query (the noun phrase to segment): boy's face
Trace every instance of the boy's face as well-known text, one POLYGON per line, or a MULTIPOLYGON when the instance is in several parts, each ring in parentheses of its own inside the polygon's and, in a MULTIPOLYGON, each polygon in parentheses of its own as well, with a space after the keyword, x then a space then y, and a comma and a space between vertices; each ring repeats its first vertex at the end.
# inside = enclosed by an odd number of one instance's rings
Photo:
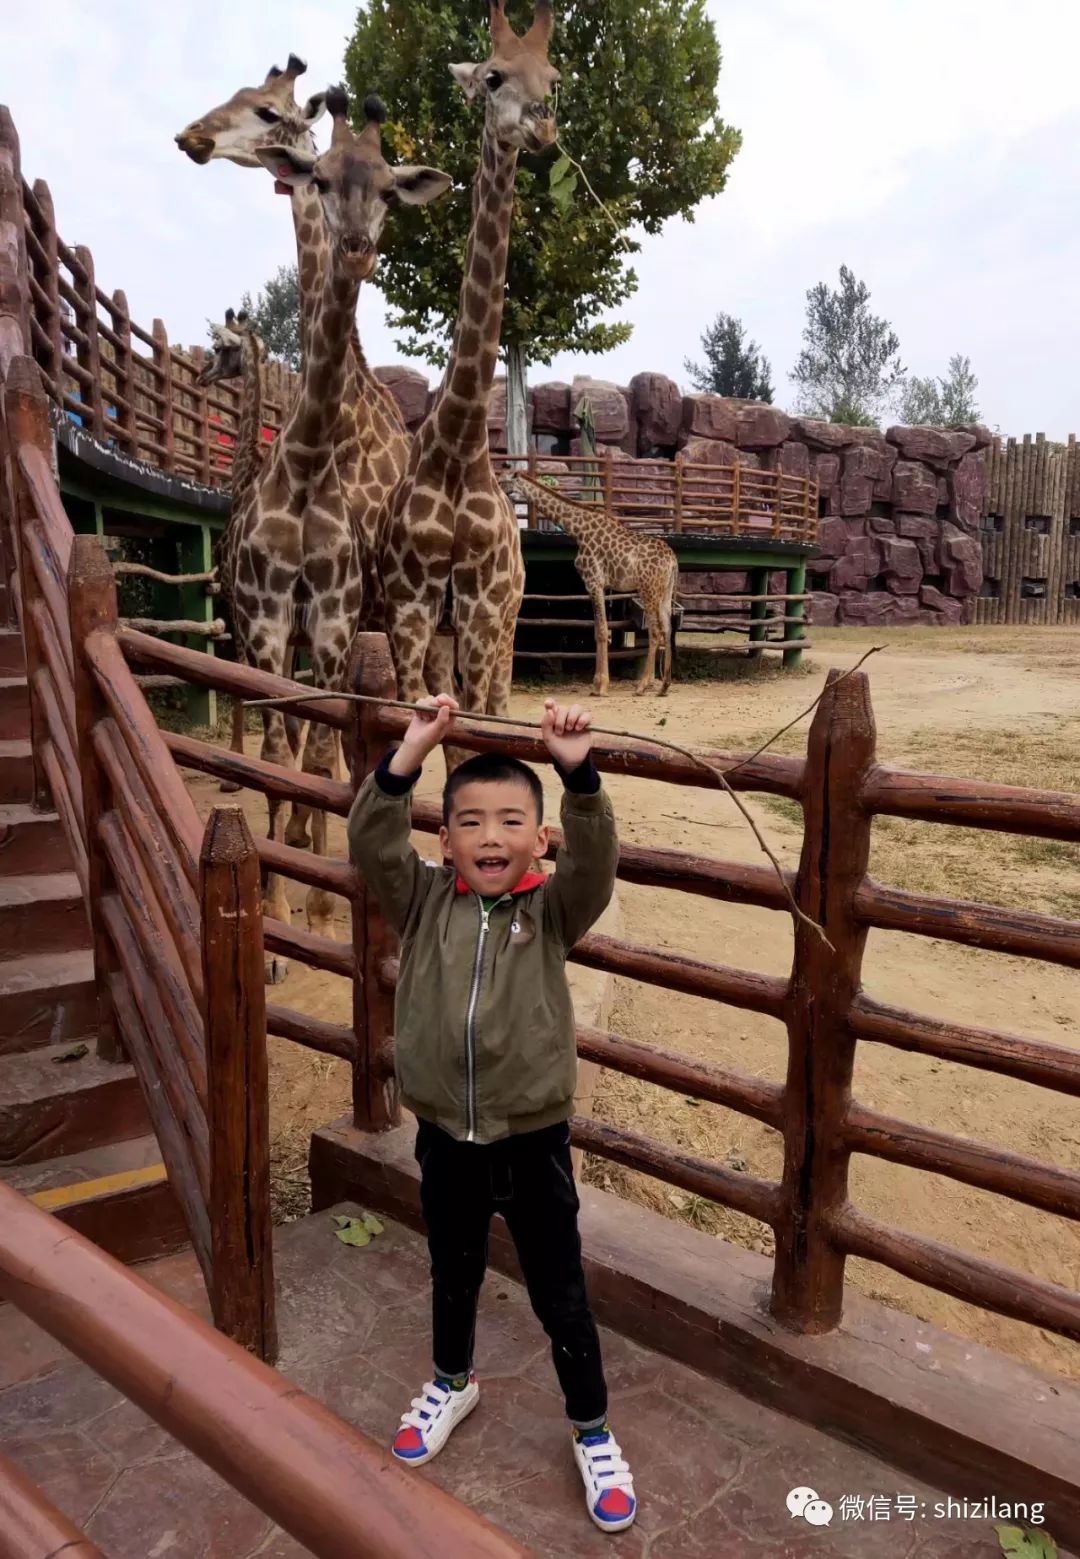
POLYGON ((470 888, 483 897, 498 897, 513 889, 524 874, 547 852, 549 828, 538 822, 534 800, 526 782, 507 781, 476 781, 462 786, 454 795, 449 824, 439 830, 443 852, 470 888))

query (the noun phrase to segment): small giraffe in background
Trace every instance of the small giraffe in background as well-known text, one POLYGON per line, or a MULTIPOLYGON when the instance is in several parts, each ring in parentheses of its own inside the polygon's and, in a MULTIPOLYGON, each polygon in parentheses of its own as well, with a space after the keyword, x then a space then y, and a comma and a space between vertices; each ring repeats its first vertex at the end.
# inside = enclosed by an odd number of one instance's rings
MULTIPOLYGON (((261 427, 262 367, 266 354, 264 342, 252 329, 246 312, 226 309, 224 324, 211 324, 214 351, 197 376, 196 382, 201 388, 237 379, 241 380, 241 397, 237 431, 230 474, 231 516, 236 514, 248 489, 262 468, 266 453, 261 427)), ((243 700, 233 697, 230 743, 232 752, 242 754, 245 721, 243 700)), ((299 751, 300 722, 291 716, 290 746, 294 752, 299 751)), ((221 780, 219 791, 232 794, 242 788, 235 781, 221 780)), ((220 557, 226 536, 223 532, 215 549, 220 577, 220 557)), ((234 649, 238 662, 243 660, 241 646, 235 641, 234 649)))
POLYGON ((567 500, 547 485, 512 469, 501 477, 501 486, 514 501, 529 502, 538 513, 552 520, 578 543, 575 565, 593 604, 596 645, 595 694, 603 696, 609 691, 608 634, 604 591, 632 592, 644 608, 648 634, 648 649, 636 692, 643 694, 654 684, 658 654, 663 667, 660 696, 668 694, 674 664, 673 611, 678 585, 679 564, 674 550, 660 538, 633 532, 625 523, 602 508, 567 500))

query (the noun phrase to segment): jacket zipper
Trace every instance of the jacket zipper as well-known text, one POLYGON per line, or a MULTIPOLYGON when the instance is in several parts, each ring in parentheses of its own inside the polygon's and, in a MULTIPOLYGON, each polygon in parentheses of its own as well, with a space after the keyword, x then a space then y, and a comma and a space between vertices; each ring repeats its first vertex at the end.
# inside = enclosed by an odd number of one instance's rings
POLYGON ((476 1123, 476 1070, 475 1047, 475 1017, 479 998, 483 967, 483 960, 491 912, 507 895, 495 902, 488 911, 484 909, 482 898, 478 893, 477 900, 480 917, 480 926, 473 971, 472 981, 466 1015, 465 1040, 466 1086, 466 1141, 475 1141, 476 1123))

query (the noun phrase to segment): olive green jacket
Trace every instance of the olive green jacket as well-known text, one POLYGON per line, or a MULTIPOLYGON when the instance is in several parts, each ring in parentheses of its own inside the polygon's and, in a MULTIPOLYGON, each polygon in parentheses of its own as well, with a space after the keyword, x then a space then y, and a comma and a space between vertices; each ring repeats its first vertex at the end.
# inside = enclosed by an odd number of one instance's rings
MULTIPOLYGON (((482 1143, 547 1126, 570 1117, 576 1080, 575 1020, 565 967, 568 952, 602 914, 614 891, 618 844, 611 801, 602 788, 588 795, 565 790, 560 813, 564 834, 554 874, 532 873, 487 911, 451 868, 424 860, 411 845, 411 790, 391 795, 378 783, 383 770, 369 776, 356 796, 347 825, 351 858, 378 900, 386 920, 401 937, 401 960, 395 1007, 395 1063, 404 1104, 416 1114, 458 1138, 482 1143)), ((398 776, 386 775, 387 789, 403 785, 398 776)))

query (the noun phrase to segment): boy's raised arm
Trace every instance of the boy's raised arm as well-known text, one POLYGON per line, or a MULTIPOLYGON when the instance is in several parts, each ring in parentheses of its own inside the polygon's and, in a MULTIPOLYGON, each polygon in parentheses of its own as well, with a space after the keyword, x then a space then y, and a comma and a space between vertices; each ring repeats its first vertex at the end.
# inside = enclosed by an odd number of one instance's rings
POLYGON ((546 704, 541 732, 565 788, 560 812, 564 838, 557 855, 555 872, 548 882, 545 897, 546 914, 567 950, 589 930, 606 908, 614 890, 619 850, 613 808, 591 759, 591 716, 576 705, 564 710, 549 699, 546 704))
POLYGON ((419 706, 401 743, 365 781, 358 792, 350 812, 347 828, 351 859, 378 900, 386 920, 400 936, 405 933, 421 908, 435 874, 411 844, 411 793, 427 756, 443 739, 457 705, 452 698, 442 695, 419 706))

